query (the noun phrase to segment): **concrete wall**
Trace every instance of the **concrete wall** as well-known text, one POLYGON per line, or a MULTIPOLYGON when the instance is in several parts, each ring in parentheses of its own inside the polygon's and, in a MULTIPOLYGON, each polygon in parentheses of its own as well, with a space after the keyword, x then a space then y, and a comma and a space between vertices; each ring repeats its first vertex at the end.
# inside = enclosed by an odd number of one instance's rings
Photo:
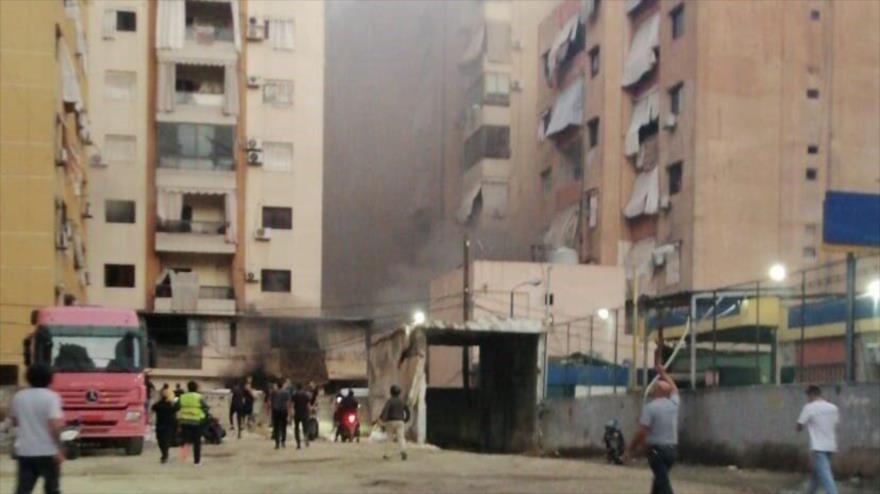
MULTIPOLYGON (((805 400, 802 386, 772 386, 721 389, 683 395, 679 421, 680 453, 685 461, 783 469, 805 469, 807 465, 808 437, 806 433, 795 433, 795 423, 805 400)), ((540 418, 541 435, 540 446, 544 451, 565 450, 597 450, 603 448, 602 439, 605 422, 618 418, 628 441, 633 435, 642 403, 641 395, 597 396, 591 400, 561 400, 548 402, 540 418)), ((880 387, 873 384, 822 388, 825 398, 839 407, 842 420, 837 429, 839 452, 833 459, 835 471, 842 476, 859 471, 866 475, 880 475, 880 387)))

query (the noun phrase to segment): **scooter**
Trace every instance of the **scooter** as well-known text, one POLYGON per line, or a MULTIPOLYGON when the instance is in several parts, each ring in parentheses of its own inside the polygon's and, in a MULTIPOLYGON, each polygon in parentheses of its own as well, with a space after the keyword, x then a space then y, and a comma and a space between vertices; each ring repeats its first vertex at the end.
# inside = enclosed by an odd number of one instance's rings
POLYGON ((619 465, 623 464, 622 458, 625 451, 625 442, 624 437, 620 429, 618 420, 614 419, 607 422, 605 426, 604 440, 606 449, 606 458, 607 462, 619 465))
POLYGON ((343 442, 349 441, 350 442, 354 441, 359 442, 360 436, 360 425, 358 415, 356 410, 350 410, 343 413, 341 416, 340 424, 338 425, 341 438, 343 442))
POLYGON ((60 436, 61 443, 65 458, 72 460, 77 459, 81 453, 81 443, 80 439, 81 427, 79 421, 74 420, 62 429, 60 436))

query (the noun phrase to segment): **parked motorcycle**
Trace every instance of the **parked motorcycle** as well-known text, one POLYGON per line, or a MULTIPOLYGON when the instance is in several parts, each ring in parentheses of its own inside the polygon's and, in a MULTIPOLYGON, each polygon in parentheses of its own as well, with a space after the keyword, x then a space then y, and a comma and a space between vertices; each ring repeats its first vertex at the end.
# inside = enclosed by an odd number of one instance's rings
POLYGON ((604 440, 606 449, 606 458, 607 462, 619 465, 623 463, 622 457, 625 451, 625 439, 620 429, 618 419, 614 419, 607 422, 605 426, 604 440))

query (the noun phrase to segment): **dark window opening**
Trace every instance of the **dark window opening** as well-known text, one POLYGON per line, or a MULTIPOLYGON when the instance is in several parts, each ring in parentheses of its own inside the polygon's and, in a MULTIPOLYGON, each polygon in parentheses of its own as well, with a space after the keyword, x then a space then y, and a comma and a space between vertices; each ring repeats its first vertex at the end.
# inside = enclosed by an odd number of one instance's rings
POLYGON ((14 386, 18 384, 18 366, 14 365, 0 365, 0 386, 14 386))
POLYGON ((819 149, 818 145, 809 145, 808 144, 807 149, 808 154, 818 154, 819 150, 819 149))
POLYGON ((678 194, 680 192, 682 185, 682 162, 678 162, 671 165, 667 168, 668 178, 668 193, 670 196, 678 194))
POLYGON ((583 164, 583 143, 582 139, 574 139, 569 145, 561 150, 565 162, 571 171, 572 178, 577 181, 582 180, 584 167, 583 164))
POLYGON ((230 324, 230 346, 232 347, 236 347, 237 345, 237 324, 234 320, 230 324))
POLYGON ((106 263, 104 271, 104 283, 105 287, 131 288, 135 287, 135 265, 107 264, 106 263))
POLYGON ((813 9, 810 14, 811 20, 815 21, 820 20, 821 16, 820 11, 815 9, 813 9))
POLYGON ((264 292, 291 292, 291 272, 288 270, 274 270, 264 269, 261 273, 261 290, 264 292))
POLYGON ((105 221, 108 223, 124 223, 131 224, 135 223, 135 216, 136 206, 134 201, 118 200, 105 200, 105 221))
POLYGON ((678 83, 669 90, 670 106, 670 110, 671 114, 678 115, 680 114, 682 101, 682 93, 683 83, 678 83))
POLYGON ((806 171, 805 175, 807 180, 811 181, 815 181, 817 178, 818 174, 818 170, 815 168, 807 168, 806 171))
POLYGON ((489 158, 506 159, 510 158, 510 131, 509 127, 503 126, 483 126, 467 139, 464 145, 463 168, 467 170, 483 158, 489 158))
POLYGON ((288 230, 292 229, 292 209, 285 207, 263 207, 262 214, 262 226, 265 228, 288 230))
POLYGON ((136 13, 131 11, 116 11, 116 31, 136 32, 136 13))
POLYGON ((813 89, 808 89, 806 93, 808 98, 811 99, 818 99, 820 94, 818 89, 812 88, 813 89))
POLYGON ((672 31, 672 38, 677 39, 683 35, 684 31, 684 5, 680 5, 674 9, 670 12, 670 16, 672 31))
POLYGON ((601 62, 600 46, 596 46, 589 51, 590 64, 590 69, 591 77, 594 77, 599 74, 601 62))
POLYGON ((599 136, 599 118, 595 117, 587 123, 588 127, 588 131, 589 147, 591 149, 595 148, 598 144, 599 136))
POLYGON ((659 124, 658 120, 653 120, 646 125, 642 126, 639 130, 639 143, 641 144, 648 140, 653 136, 657 134, 659 130, 659 124))

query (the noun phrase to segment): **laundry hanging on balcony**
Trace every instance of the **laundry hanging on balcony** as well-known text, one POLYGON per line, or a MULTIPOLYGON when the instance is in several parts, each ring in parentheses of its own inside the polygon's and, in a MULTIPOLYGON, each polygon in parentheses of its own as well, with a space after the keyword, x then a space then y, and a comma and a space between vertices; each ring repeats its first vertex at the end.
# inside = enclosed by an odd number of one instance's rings
POLYGON ((659 208, 659 166, 652 169, 638 174, 634 182, 631 196, 623 212, 626 217, 631 219, 643 215, 652 215, 657 213, 659 208))
POLYGON ((156 49, 180 49, 184 47, 186 28, 186 5, 185 0, 163 0, 157 2, 156 23, 156 49))
POLYGON ((583 120, 584 106, 584 81, 582 77, 571 84, 564 90, 560 94, 552 108, 549 122, 545 130, 545 137, 548 137, 564 130, 570 126, 580 126, 583 120))
POLYGON ((642 127, 658 120, 659 116, 659 93, 656 88, 649 90, 648 94, 644 96, 633 105, 631 116, 630 124, 625 137, 625 156, 631 157, 637 154, 640 148, 639 133, 642 127))
POLYGON ((642 22, 639 26, 633 37, 625 64, 621 82, 623 87, 628 87, 636 83, 655 66, 657 59, 655 51, 659 46, 660 13, 658 11, 649 19, 642 22))

